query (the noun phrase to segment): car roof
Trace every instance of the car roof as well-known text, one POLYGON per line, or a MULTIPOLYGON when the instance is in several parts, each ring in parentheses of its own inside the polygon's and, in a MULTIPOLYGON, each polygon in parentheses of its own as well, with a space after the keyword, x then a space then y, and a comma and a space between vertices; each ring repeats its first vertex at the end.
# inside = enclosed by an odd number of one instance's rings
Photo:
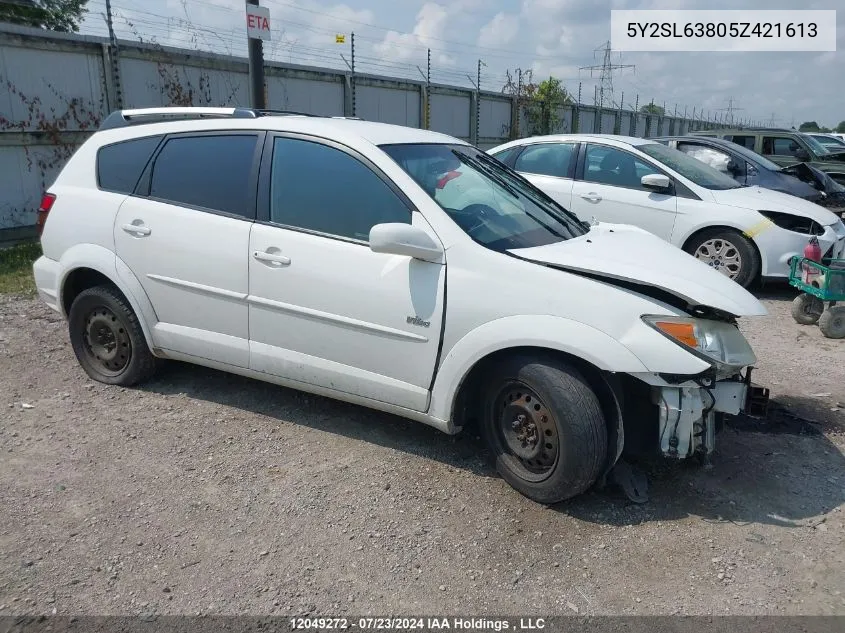
MULTIPOLYGON (((340 141, 362 140, 375 145, 414 143, 460 144, 469 145, 466 141, 438 132, 392 124, 366 121, 351 118, 269 113, 258 116, 243 116, 211 115, 200 118, 200 112, 193 118, 150 118, 148 122, 142 119, 145 113, 158 113, 164 108, 124 111, 128 116, 138 116, 140 121, 104 125, 96 136, 100 136, 103 143, 149 135, 198 131, 231 130, 258 130, 303 133, 340 141)), ((193 111, 202 111, 202 108, 179 108, 179 112, 186 112, 188 117, 193 117, 193 111)), ((229 112, 234 109, 209 109, 229 112)), ((175 107, 173 114, 177 114, 175 107)))
POLYGON ((630 136, 605 134, 554 134, 556 135, 533 136, 520 139, 503 144, 493 149, 506 149, 506 148, 530 144, 565 141, 601 141, 611 145, 623 145, 638 146, 650 144, 655 144, 654 140, 630 136))
POLYGON ((737 146, 737 144, 722 138, 697 135, 672 135, 668 136, 654 137, 654 141, 667 140, 684 140, 710 144, 728 148, 731 149, 737 146))

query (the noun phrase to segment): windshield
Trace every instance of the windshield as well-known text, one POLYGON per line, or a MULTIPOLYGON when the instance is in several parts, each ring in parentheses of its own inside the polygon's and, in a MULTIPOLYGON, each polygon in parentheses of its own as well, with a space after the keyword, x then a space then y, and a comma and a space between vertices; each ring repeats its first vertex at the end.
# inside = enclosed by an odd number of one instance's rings
POLYGON ((825 155, 830 153, 828 149, 826 148, 817 140, 813 136, 805 134, 803 137, 814 153, 818 155, 825 155))
POLYGON ((636 148, 699 186, 711 190, 722 190, 733 189, 741 187, 734 179, 724 174, 695 158, 683 152, 665 146, 659 143, 646 143, 641 145, 637 145, 636 148))
POLYGON ((417 144, 381 146, 444 210, 455 223, 475 241, 492 250, 501 251, 539 246, 559 242, 585 234, 588 230, 576 216, 558 205, 526 180, 476 148, 462 145, 417 144))
POLYGON ((812 138, 830 150, 836 152, 845 151, 845 141, 835 137, 820 135, 813 135, 812 138))

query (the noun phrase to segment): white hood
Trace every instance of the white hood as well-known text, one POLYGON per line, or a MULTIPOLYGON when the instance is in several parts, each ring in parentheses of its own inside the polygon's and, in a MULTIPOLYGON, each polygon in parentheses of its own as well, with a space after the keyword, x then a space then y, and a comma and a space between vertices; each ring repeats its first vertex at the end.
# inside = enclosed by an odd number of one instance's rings
POLYGON ((823 226, 828 226, 837 222, 840 218, 830 211, 814 203, 792 195, 756 186, 724 190, 715 190, 711 191, 717 203, 760 211, 765 210, 788 213, 809 218, 823 226))
POLYGON ((626 280, 662 289, 696 306, 700 305, 718 309, 736 316, 766 315, 767 311, 757 299, 741 286, 690 255, 651 234, 633 226, 602 223, 593 227, 587 235, 549 245, 508 251, 516 256, 533 261, 622 280, 626 280))

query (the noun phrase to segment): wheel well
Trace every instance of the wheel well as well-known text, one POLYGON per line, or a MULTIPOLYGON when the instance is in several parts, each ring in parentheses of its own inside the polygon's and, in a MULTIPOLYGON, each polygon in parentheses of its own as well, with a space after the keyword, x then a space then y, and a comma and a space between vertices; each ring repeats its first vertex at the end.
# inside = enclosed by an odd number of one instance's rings
POLYGON ((485 373, 494 365, 511 356, 528 354, 541 358, 550 358, 565 362, 579 371, 599 399, 608 429, 608 458, 616 461, 616 447, 623 406, 623 397, 622 390, 613 374, 603 371, 585 360, 568 353, 543 347, 521 346, 496 351, 477 361, 464 378, 453 403, 452 418, 457 426, 469 426, 476 424, 480 412, 479 407, 483 397, 482 387, 485 373))
POLYGON ((77 268, 69 273, 65 279, 62 289, 61 299, 65 314, 69 314, 70 308, 77 296, 86 289, 98 286, 108 286, 117 289, 114 283, 105 275, 95 270, 88 268, 77 268))
POLYGON ((761 255, 758 247, 754 239, 746 236, 744 234, 742 230, 729 226, 718 225, 714 226, 710 226, 699 229, 690 235, 685 241, 682 247, 682 250, 686 251, 695 238, 703 234, 718 231, 728 231, 737 233, 749 240, 755 252, 758 262, 762 263, 761 255))

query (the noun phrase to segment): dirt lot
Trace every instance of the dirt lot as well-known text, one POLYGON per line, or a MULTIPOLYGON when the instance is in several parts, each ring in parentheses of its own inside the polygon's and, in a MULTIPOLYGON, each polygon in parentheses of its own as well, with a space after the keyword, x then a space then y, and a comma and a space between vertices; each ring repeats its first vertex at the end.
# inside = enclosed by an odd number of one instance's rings
POLYGON ((744 326, 760 358, 756 381, 770 386, 780 408, 761 434, 746 424, 724 430, 711 471, 690 464, 654 467, 650 503, 634 506, 613 490, 596 491, 551 509, 527 501, 494 475, 475 436, 451 438, 426 427, 389 416, 196 367, 174 365, 145 388, 128 390, 91 383, 74 360, 63 321, 34 299, 0 297, 0 613, 112 614, 181 613, 360 615, 493 613, 514 615, 589 614, 845 614, 845 342, 822 339, 817 328, 797 326, 790 318, 788 292, 766 295, 771 315, 744 326))

